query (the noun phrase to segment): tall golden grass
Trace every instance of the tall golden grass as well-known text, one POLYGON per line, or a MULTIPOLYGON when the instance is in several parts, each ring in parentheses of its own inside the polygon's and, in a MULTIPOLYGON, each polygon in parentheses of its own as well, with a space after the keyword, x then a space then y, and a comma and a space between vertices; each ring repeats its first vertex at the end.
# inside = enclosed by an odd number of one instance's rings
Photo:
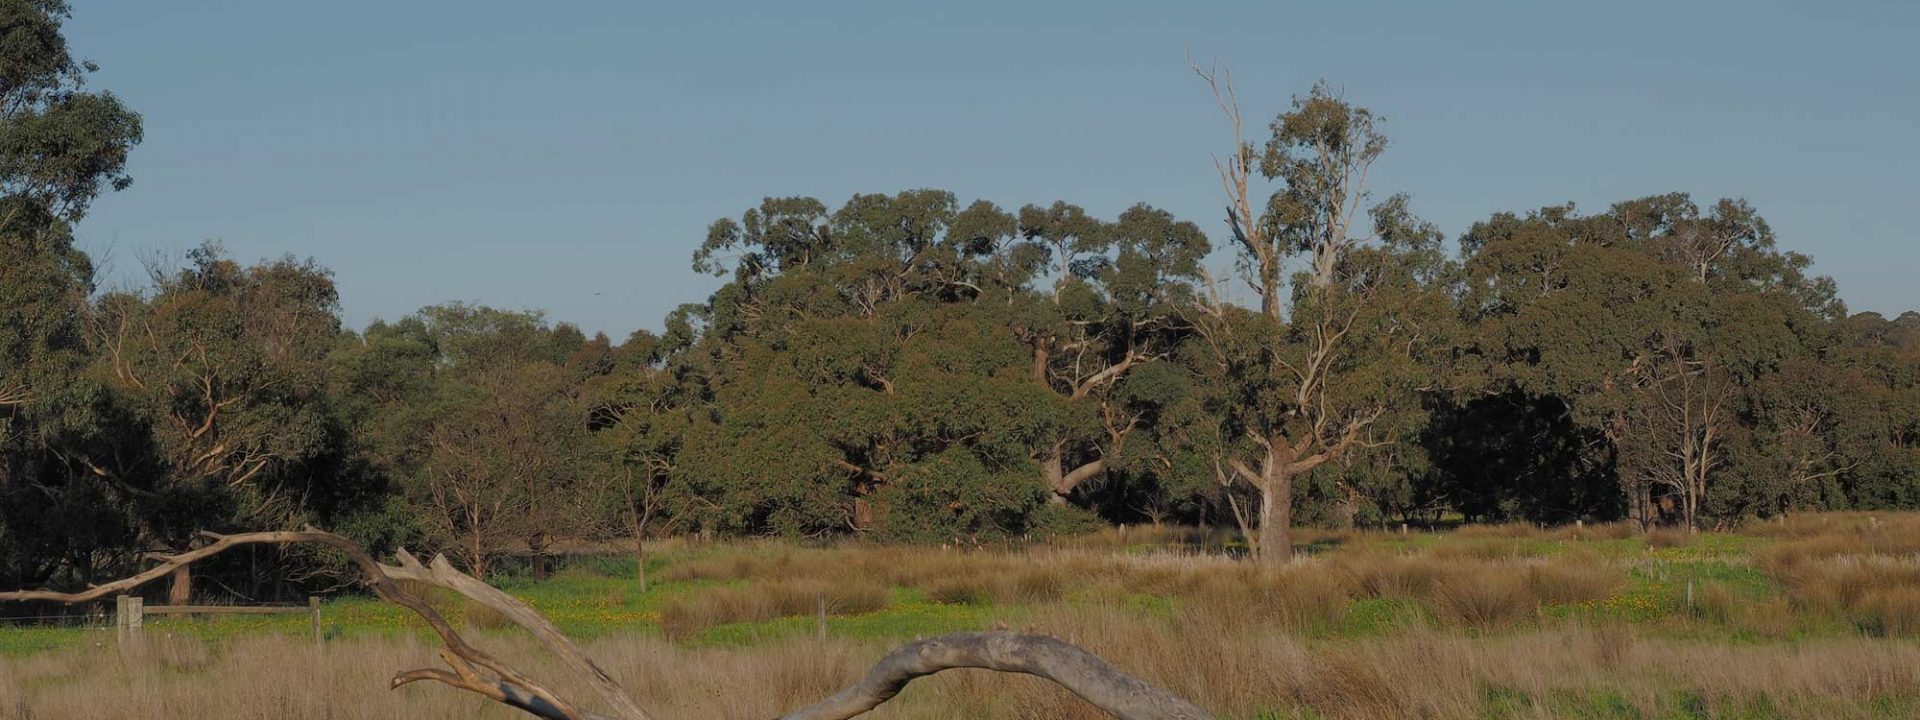
MULTIPOLYGON (((1676 532, 1652 537, 1620 524, 1548 529, 1519 525, 1473 528, 1443 538, 1356 532, 1302 534, 1329 551, 1276 570, 1207 552, 1205 534, 1167 529, 1112 531, 1059 546, 981 550, 887 547, 804 547, 761 541, 684 548, 657 578, 673 583, 659 606, 661 634, 623 630, 585 645, 662 717, 762 718, 815 701, 851 681, 897 641, 813 638, 811 632, 757 635, 748 648, 689 641, 716 625, 815 614, 823 598, 834 616, 883 611, 897 600, 992 607, 996 622, 1063 637, 1228 718, 1733 717, 1824 718, 1909 717, 1920 708, 1920 514, 1797 516, 1743 528, 1741 537, 1676 532), (1648 620, 1588 611, 1655 585, 1680 593, 1671 557, 1703 562, 1710 554, 1717 573, 1694 583, 1690 603, 1648 620), (1355 629, 1360 606, 1391 614, 1355 629)), ((102 645, 0 659, 0 718, 48 720, 136 717, 315 719, 516 717, 484 701, 433 686, 381 691, 390 672, 438 662, 425 639, 406 635, 348 637, 320 648, 290 636, 243 637, 216 645, 156 634, 138 651, 102 645)), ((1041 680, 956 671, 919 682, 873 718, 1097 718, 1097 712, 1041 680)), ((516 633, 488 632, 480 643, 576 697, 590 696, 516 633)), ((499 622, 448 597, 432 597, 469 625, 488 629, 499 622)))
MULTIPOLYGON (((1149 619, 1118 606, 1052 604, 1033 616, 1029 629, 1069 639, 1226 717, 1416 718, 1465 719, 1490 716, 1495 701, 1528 709, 1520 717, 1586 717, 1596 706, 1634 717, 1696 716, 1703 706, 1714 717, 1765 707, 1762 717, 1806 718, 1896 717, 1914 708, 1920 688, 1920 644, 1860 638, 1838 638, 1787 644, 1718 644, 1643 637, 1628 627, 1575 623, 1490 636, 1413 624, 1395 635, 1364 640, 1312 639, 1266 627, 1266 617, 1200 610, 1149 619)), ((214 649, 194 640, 152 638, 142 652, 81 648, 0 660, 0 717, 45 720, 152 717, 302 720, 513 718, 509 710, 436 686, 384 691, 386 677, 394 670, 435 664, 433 648, 411 635, 343 640, 322 648, 288 636, 246 636, 214 649)), ((586 647, 658 714, 671 718, 765 718, 816 700, 851 681, 888 648, 885 643, 790 638, 748 648, 690 648, 650 637, 621 635, 588 642, 586 647)), ((872 717, 904 719, 1098 718, 1100 714, 1063 692, 1029 678, 957 670, 915 684, 872 717)), ((576 697, 591 696, 522 637, 488 637, 490 649, 576 697)))

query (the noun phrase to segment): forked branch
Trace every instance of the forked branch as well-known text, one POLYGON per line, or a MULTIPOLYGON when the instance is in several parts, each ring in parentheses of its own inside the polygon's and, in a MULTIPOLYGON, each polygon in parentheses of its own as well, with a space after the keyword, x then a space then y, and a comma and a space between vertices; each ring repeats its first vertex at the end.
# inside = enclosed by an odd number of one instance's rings
MULTIPOLYGON (((419 680, 436 682, 477 694, 546 720, 653 720, 611 676, 546 618, 520 600, 458 570, 438 554, 426 565, 404 550, 397 552, 397 565, 381 564, 355 542, 336 534, 310 529, 302 531, 268 532, 227 535, 203 534, 211 543, 183 553, 156 556, 160 565, 135 575, 72 593, 44 590, 0 592, 0 601, 41 601, 71 604, 103 599, 170 575, 173 571, 241 545, 314 543, 331 547, 346 554, 364 574, 366 584, 383 600, 405 607, 426 621, 444 644, 440 654, 449 669, 421 668, 396 673, 389 685, 396 688, 419 680), (588 713, 489 654, 467 643, 434 608, 397 584, 400 579, 450 590, 501 614, 529 632, 572 673, 587 680, 605 706, 617 714, 611 717, 588 713)), ((784 716, 782 720, 845 720, 862 714, 893 698, 911 680, 948 669, 973 668, 1034 675, 1051 680, 1121 720, 1205 720, 1211 716, 1185 700, 1124 673, 1087 651, 1053 638, 1001 632, 955 634, 918 641, 889 653, 858 682, 817 704, 784 716)))

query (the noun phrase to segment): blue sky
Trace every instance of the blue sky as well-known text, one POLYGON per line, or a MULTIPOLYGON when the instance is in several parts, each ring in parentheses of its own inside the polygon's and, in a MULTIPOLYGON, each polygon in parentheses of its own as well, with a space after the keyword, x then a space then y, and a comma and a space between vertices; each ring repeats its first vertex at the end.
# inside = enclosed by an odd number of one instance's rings
POLYGON ((1814 254, 1816 271, 1836 277, 1851 308, 1889 313, 1920 307, 1920 246, 1905 225, 1920 206, 1920 3, 1724 2, 1284 2, 1192 4, 1163 2, 775 3, 227 1, 78 0, 67 32, 76 51, 102 65, 92 84, 118 93, 146 117, 146 140, 132 159, 133 188, 101 199, 78 230, 86 249, 105 259, 107 284, 137 283, 139 264, 216 238, 241 259, 309 255, 335 271, 351 325, 453 299, 537 310, 619 338, 715 287, 688 266, 707 224, 773 195, 813 195, 835 205, 852 194, 934 186, 1011 207, 1063 199, 1108 217, 1141 200, 1200 223, 1219 244, 1226 238, 1210 154, 1226 145, 1223 123, 1185 56, 1231 64, 1249 121, 1263 123, 1322 77, 1386 117, 1393 144, 1372 178, 1378 193, 1410 192, 1418 211, 1454 235, 1490 213, 1574 201, 1586 209, 1667 190, 1749 198, 1773 224, 1786 248, 1814 254))

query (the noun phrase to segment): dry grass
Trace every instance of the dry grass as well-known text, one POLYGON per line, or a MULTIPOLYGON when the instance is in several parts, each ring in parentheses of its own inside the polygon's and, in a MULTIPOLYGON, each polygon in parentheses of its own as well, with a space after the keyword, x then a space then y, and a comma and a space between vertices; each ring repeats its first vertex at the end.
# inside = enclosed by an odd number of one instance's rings
MULTIPOLYGON (((1780 718, 1899 717, 1920 691, 1920 646, 1894 641, 1843 638, 1786 645, 1721 645, 1642 637, 1629 627, 1574 624, 1489 637, 1415 626, 1393 636, 1360 641, 1311 640, 1247 623, 1254 618, 1189 612, 1156 621, 1113 606, 1054 605, 1032 618, 1032 629, 1065 637, 1226 717, 1295 717, 1304 712, 1335 719, 1409 717, 1464 720, 1491 716, 1490 688, 1534 717, 1588 716, 1567 698, 1622 704, 1637 717, 1694 716, 1698 702, 1711 717, 1763 706, 1780 718)), ((149 644, 143 653, 84 648, 0 661, 0 717, 57 720, 134 717, 312 720, 517 718, 501 708, 438 686, 383 690, 391 671, 435 664, 431 647, 411 636, 342 641, 321 650, 295 637, 262 636, 238 639, 220 648, 149 644)), ((817 700, 858 676, 887 646, 878 643, 792 639, 744 649, 693 648, 628 634, 590 642, 586 647, 662 718, 763 718, 817 700)), ((872 716, 884 720, 1063 718, 1073 720, 1103 717, 1068 694, 1029 678, 959 670, 918 683, 872 716)), ((523 639, 492 636, 485 643, 505 658, 579 698, 587 693, 523 639)))
POLYGON ((1692 538, 1692 532, 1683 529, 1662 527, 1650 530, 1645 535, 1645 541, 1649 547, 1660 549, 1666 549, 1686 546, 1692 538))
POLYGON ((1619 568, 1596 559, 1575 558, 1556 562, 1534 562, 1525 566, 1527 590, 1535 604, 1566 604, 1603 599, 1610 596, 1625 583, 1626 578, 1619 568))
MULTIPOLYGON (((717 634, 686 643, 714 625, 814 615, 823 596, 835 615, 928 613, 1055 634, 1230 718, 1735 717, 1822 718, 1910 717, 1920 711, 1920 554, 1920 514, 1802 516, 1754 526, 1745 538, 1658 530, 1641 543, 1579 543, 1641 537, 1630 525, 1478 528, 1449 535, 1350 532, 1301 534, 1322 551, 1278 570, 1194 549, 1208 537, 1169 529, 1114 531, 1067 546, 989 550, 882 547, 807 548, 761 541, 687 547, 655 577, 669 584, 649 595, 608 597, 606 606, 656 600, 664 638, 621 630, 586 645, 662 717, 762 718, 817 700, 853 679, 911 629, 872 639, 813 639, 811 632, 742 633, 749 647, 711 647, 717 634), (1694 581, 1692 613, 1678 597, 1694 581)), ((391 671, 436 664, 431 645, 406 634, 350 637, 319 650, 295 637, 250 636, 215 645, 156 635, 138 654, 103 645, 0 659, 0 719, 170 717, 314 719, 515 717, 485 702, 436 687, 380 691, 391 671)), ((962 670, 916 684, 872 717, 902 719, 1102 718, 1074 697, 1035 679, 962 670)), ((482 633, 479 642, 579 696, 580 687, 514 633, 482 633)), ((452 615, 481 628, 494 623, 454 598, 433 596, 452 615)))
POLYGON ((1335 561, 1334 567, 1349 577, 1361 598, 1419 598, 1429 596, 1440 575, 1440 565, 1431 561, 1414 557, 1367 554, 1335 561))
POLYGON ((1534 614, 1538 608, 1529 595, 1526 578, 1510 573, 1474 573, 1462 572, 1446 577, 1435 586, 1429 605, 1437 616, 1468 627, 1487 629, 1508 627, 1534 614))
POLYGON ((1756 553, 1756 563, 1786 588, 1796 610, 1842 617, 1861 630, 1874 635, 1920 636, 1920 521, 1911 514, 1843 513, 1796 516, 1784 521, 1756 524, 1749 529, 1756 535, 1777 538, 1781 541, 1756 553))
POLYGON ((872 581, 809 579, 785 579, 749 585, 719 588, 673 599, 663 605, 660 611, 660 628, 669 639, 687 640, 713 626, 730 623, 763 621, 786 617, 814 615, 823 608, 828 615, 847 615, 873 612, 886 607, 890 594, 885 586, 872 581))

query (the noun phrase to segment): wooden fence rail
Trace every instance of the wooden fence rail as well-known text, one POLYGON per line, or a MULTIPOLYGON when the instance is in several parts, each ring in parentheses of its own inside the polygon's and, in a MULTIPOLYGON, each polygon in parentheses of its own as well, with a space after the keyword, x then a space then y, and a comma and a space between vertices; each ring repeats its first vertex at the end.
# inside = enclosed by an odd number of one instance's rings
POLYGON ((323 642, 319 597, 309 597, 306 606, 229 606, 207 605, 172 605, 146 606, 143 598, 123 595, 116 597, 116 625, 122 638, 137 635, 142 631, 145 615, 216 615, 225 614, 244 615, 307 614, 310 619, 310 631, 315 644, 323 642))

